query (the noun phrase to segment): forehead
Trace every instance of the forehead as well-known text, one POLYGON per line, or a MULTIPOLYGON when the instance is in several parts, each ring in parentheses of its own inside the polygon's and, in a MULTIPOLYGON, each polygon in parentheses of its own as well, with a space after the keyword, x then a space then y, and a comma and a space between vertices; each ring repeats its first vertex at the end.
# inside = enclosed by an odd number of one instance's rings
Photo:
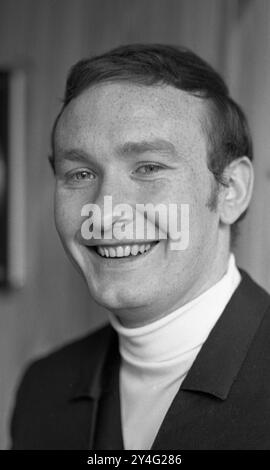
POLYGON ((206 148, 206 137, 203 125, 205 118, 206 106, 203 100, 170 86, 165 85, 159 86, 140 86, 123 82, 121 83, 107 83, 91 87, 70 102, 63 112, 56 129, 56 145, 63 149, 76 145, 103 144, 117 145, 126 141, 146 140, 150 138, 165 138, 170 140, 175 144, 187 148, 199 146, 206 148))

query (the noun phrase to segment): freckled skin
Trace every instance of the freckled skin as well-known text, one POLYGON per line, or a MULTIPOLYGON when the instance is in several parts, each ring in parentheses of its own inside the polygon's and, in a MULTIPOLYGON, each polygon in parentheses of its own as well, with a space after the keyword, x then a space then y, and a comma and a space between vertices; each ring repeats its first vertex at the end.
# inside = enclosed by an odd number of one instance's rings
POLYGON ((169 86, 147 87, 124 83, 107 83, 90 88, 68 104, 58 123, 55 136, 56 160, 55 216, 57 229, 66 251, 74 264, 82 273, 95 300, 116 314, 123 324, 132 327, 148 323, 169 313, 199 295, 220 279, 226 269, 229 250, 229 228, 220 226, 219 208, 212 212, 207 205, 209 200, 214 177, 207 167, 207 139, 202 126, 207 106, 202 100, 169 86), (183 251, 170 251, 170 240, 162 240, 152 253, 145 257, 144 262, 133 262, 108 266, 103 259, 92 256, 78 237, 82 221, 81 209, 84 204, 91 202, 102 206, 104 195, 112 195, 113 203, 150 204, 188 203, 190 207, 190 240, 188 248, 183 251), (163 157, 153 152, 125 159, 117 153, 116 149, 125 142, 158 139, 167 139, 176 147, 176 155, 163 157), (65 183, 65 174, 75 168, 91 169, 96 177, 77 187, 65 183), (83 150, 89 154, 89 163, 63 163, 61 153, 75 148, 83 150), (162 169, 149 178, 136 176, 137 167, 145 162, 163 165, 162 169))

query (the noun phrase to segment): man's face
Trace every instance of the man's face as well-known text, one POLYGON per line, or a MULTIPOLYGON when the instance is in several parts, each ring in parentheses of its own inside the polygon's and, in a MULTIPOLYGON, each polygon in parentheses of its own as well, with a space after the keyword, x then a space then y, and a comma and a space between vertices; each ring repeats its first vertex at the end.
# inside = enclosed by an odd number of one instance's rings
MULTIPOLYGON (((55 155, 56 177, 55 209, 56 225, 66 251, 85 278, 91 294, 96 301, 118 315, 123 324, 134 326, 150 322, 172 311, 198 295, 211 285, 218 248, 219 218, 218 211, 210 210, 209 203, 214 185, 214 178, 207 166, 207 138, 203 130, 203 122, 207 111, 203 100, 169 86, 140 86, 124 83, 108 83, 90 88, 69 103, 58 122, 55 138, 55 155), (172 251, 170 238, 160 240, 145 253, 123 257, 106 257, 96 252, 97 247, 89 247, 81 235, 82 216, 81 209, 85 204, 94 203, 103 208, 104 196, 111 196, 113 205, 125 203, 134 207, 138 204, 176 204, 180 211, 181 204, 189 204, 189 244, 186 250, 172 251)), ((135 234, 133 240, 96 240, 94 244, 108 248, 112 246, 132 247, 136 243, 135 234)))

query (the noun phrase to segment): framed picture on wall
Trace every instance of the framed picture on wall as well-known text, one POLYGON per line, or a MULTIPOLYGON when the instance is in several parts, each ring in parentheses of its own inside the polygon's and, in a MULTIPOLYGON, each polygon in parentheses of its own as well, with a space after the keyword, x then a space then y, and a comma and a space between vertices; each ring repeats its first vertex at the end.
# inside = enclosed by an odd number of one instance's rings
POLYGON ((25 172, 25 154, 26 150, 25 146, 26 98, 26 91, 25 87, 26 83, 24 71, 0 66, 0 288, 13 287, 18 287, 23 285, 25 280, 25 180, 24 176, 25 172))

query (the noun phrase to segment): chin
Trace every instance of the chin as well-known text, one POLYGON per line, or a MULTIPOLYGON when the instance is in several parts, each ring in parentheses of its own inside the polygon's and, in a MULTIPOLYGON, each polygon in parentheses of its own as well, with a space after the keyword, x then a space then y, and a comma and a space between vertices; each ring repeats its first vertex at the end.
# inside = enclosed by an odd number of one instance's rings
POLYGON ((137 290, 136 292, 125 287, 114 286, 110 285, 110 287, 102 285, 98 286, 97 285, 93 286, 92 282, 87 281, 88 288, 91 295, 96 302, 100 305, 104 307, 109 310, 115 311, 125 309, 134 309, 142 307, 146 304, 150 302, 150 299, 144 299, 145 296, 149 297, 146 292, 144 296, 142 292, 137 290))

